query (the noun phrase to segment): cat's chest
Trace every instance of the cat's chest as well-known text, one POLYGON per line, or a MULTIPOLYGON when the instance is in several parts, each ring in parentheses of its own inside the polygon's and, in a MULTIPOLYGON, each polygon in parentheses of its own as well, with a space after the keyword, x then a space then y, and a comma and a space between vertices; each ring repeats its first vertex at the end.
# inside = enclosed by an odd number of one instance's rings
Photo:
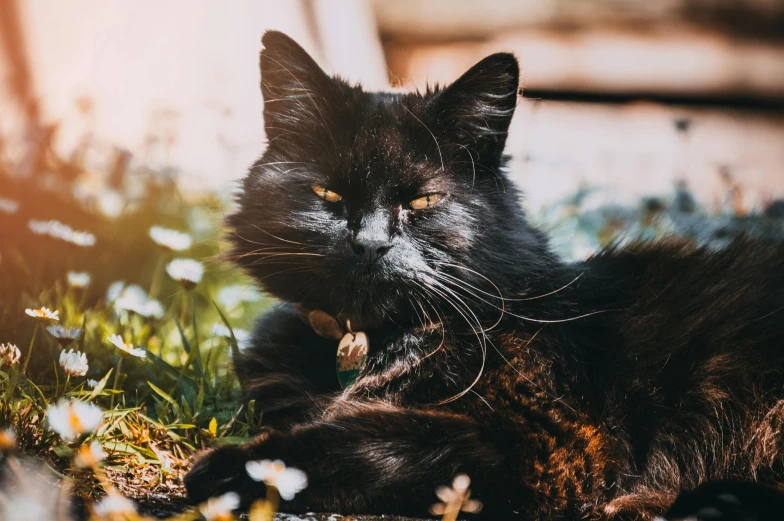
POLYGON ((484 335, 452 334, 439 330, 421 331, 417 330, 380 338, 369 337, 371 345, 368 360, 353 388, 353 392, 404 405, 427 405, 461 403, 491 410, 498 379, 510 382, 512 393, 519 385, 542 385, 537 383, 547 371, 538 358, 524 349, 529 338, 499 331, 484 335))

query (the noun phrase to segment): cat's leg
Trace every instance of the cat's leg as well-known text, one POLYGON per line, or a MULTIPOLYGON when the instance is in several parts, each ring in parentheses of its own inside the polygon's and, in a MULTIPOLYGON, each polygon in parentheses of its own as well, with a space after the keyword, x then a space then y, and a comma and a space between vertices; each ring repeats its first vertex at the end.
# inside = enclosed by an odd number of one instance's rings
POLYGON ((336 411, 326 413, 322 420, 296 427, 288 433, 267 432, 248 445, 222 448, 204 454, 185 479, 190 501, 199 502, 223 492, 234 491, 241 495, 245 504, 264 495, 264 486, 248 477, 245 466, 249 460, 279 459, 306 472, 309 483, 307 489, 284 507, 290 510, 328 511, 342 513, 394 513, 426 516, 429 506, 438 501, 434 491, 438 486, 448 485, 457 474, 464 473, 471 477, 474 496, 485 499, 486 513, 499 520, 512 515, 511 498, 520 505, 521 493, 515 489, 520 482, 512 477, 508 462, 502 454, 509 452, 502 434, 483 430, 467 418, 439 412, 398 409, 385 404, 349 403, 336 404, 336 411))
POLYGON ((335 368, 335 356, 336 342, 318 336, 309 325, 302 321, 293 306, 282 305, 266 314, 257 324, 251 345, 235 358, 234 365, 242 386, 246 401, 255 400, 255 411, 263 411, 264 426, 281 427, 301 422, 315 411, 319 411, 332 395, 340 391, 335 368))

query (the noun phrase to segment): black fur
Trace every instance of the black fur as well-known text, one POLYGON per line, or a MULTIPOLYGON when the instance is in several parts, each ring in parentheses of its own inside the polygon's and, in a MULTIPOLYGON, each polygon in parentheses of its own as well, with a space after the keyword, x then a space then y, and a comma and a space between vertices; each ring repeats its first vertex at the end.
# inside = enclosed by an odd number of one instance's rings
POLYGON ((648 519, 665 511, 680 489, 719 479, 752 480, 774 484, 784 481, 784 348, 784 246, 741 239, 722 251, 710 252, 676 240, 606 251, 581 264, 564 264, 550 252, 546 236, 529 225, 519 206, 519 193, 504 175, 504 142, 517 99, 518 67, 513 55, 500 53, 485 58, 450 86, 413 94, 372 94, 325 74, 297 44, 281 33, 265 33, 261 67, 268 147, 245 180, 239 196, 240 210, 229 218, 234 260, 254 275, 265 290, 286 302, 260 320, 252 347, 234 361, 248 398, 262 408, 268 431, 249 445, 206 452, 185 479, 194 502, 227 490, 240 491, 246 503, 263 494, 263 487, 246 478, 244 462, 275 457, 306 471, 311 485, 285 508, 335 511, 425 514, 436 489, 463 471, 472 477, 474 494, 485 502, 484 516, 494 519, 648 519), (300 319, 293 303, 347 319, 370 338, 369 362, 352 388, 341 392, 334 370, 337 341, 321 338, 300 319), (408 202, 426 194, 444 194, 432 208, 414 210, 408 202), (313 194, 312 185, 324 186, 343 197, 331 204, 313 194), (368 247, 379 253, 375 262, 366 261, 368 247))

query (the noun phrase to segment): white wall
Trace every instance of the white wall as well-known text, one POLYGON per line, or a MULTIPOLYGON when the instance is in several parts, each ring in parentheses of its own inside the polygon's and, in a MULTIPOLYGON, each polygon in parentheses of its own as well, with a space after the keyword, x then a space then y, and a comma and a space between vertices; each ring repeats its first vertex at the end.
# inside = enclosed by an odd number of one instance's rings
MULTIPOLYGON (((62 122, 57 148, 67 153, 89 129, 102 144, 122 146, 152 164, 170 163, 184 172, 185 186, 218 186, 240 176, 261 151, 263 139, 262 107, 259 90, 258 55, 261 35, 265 29, 281 29, 293 37, 327 67, 336 61, 341 74, 377 87, 385 83, 386 71, 369 8, 363 0, 317 1, 309 20, 304 1, 242 0, 219 2, 208 0, 138 0, 130 1, 76 0, 24 0, 20 2, 36 89, 46 122, 62 122), (93 116, 86 118, 77 110, 76 99, 89 98, 93 103, 93 116), (328 22, 331 26, 322 32, 318 25, 328 22)), ((0 102, 0 109, 9 114, 8 100, 0 102)))

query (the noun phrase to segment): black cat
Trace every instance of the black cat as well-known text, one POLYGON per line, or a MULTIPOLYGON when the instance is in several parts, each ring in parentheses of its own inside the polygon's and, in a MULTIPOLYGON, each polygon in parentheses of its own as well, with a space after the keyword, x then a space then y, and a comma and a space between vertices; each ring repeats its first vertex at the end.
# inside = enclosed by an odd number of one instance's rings
POLYGON ((450 86, 412 94, 369 93, 325 74, 297 44, 279 32, 265 33, 260 73, 268 148, 250 172, 238 197, 240 210, 229 218, 234 260, 254 275, 265 290, 285 302, 259 322, 252 347, 234 361, 248 399, 255 400, 269 429, 248 445, 207 451, 185 478, 190 500, 197 501, 234 489, 248 503, 265 489, 247 476, 246 461, 277 458, 308 473, 309 487, 284 508, 357 513, 403 513, 425 516, 438 485, 448 484, 457 473, 469 474, 486 518, 532 520, 614 519, 647 520, 666 511, 681 489, 698 488, 673 505, 672 518, 698 514, 706 519, 782 519, 779 492, 761 485, 713 480, 743 480, 774 484, 784 481, 784 245, 740 240, 715 253, 676 241, 606 251, 580 264, 565 264, 550 252, 546 236, 529 225, 519 206, 520 195, 504 174, 504 143, 518 97, 518 63, 512 54, 489 55, 450 86))

